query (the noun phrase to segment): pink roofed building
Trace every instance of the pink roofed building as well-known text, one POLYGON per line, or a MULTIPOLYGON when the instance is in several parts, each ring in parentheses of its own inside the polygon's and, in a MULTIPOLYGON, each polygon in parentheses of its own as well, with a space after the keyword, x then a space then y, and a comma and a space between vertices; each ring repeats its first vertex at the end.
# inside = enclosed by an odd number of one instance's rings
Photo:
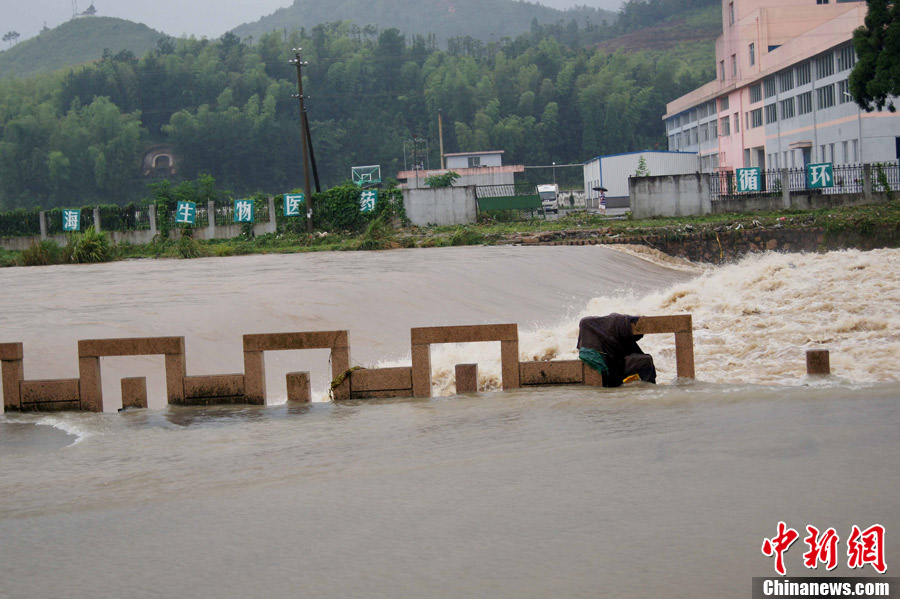
POLYGON ((868 5, 863 1, 839 2, 832 0, 723 0, 723 32, 716 42, 717 79, 667 104, 665 120, 669 151, 699 152, 703 172, 725 171, 754 166, 764 169, 794 167, 820 162, 842 164, 896 160, 900 155, 900 113, 861 111, 849 95, 848 78, 857 59, 851 43, 853 30, 863 25, 868 5))

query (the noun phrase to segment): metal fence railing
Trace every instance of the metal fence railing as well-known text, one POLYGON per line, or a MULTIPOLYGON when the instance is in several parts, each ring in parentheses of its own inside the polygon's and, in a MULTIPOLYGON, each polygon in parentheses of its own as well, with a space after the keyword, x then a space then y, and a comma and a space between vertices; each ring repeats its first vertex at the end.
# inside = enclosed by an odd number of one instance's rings
MULTIPOLYGON (((821 186, 810 185, 810 176, 806 168, 797 168, 787 169, 787 176, 785 181, 782 169, 772 169, 759 172, 759 186, 754 185, 755 191, 741 191, 748 186, 741 185, 735 171, 711 173, 709 193, 712 200, 732 198, 749 198, 782 194, 785 183, 790 194, 797 193, 827 195, 849 193, 862 193, 864 189, 865 166, 861 164, 832 165, 829 185, 821 186)), ((900 162, 870 164, 872 191, 896 190, 900 185, 900 162)))

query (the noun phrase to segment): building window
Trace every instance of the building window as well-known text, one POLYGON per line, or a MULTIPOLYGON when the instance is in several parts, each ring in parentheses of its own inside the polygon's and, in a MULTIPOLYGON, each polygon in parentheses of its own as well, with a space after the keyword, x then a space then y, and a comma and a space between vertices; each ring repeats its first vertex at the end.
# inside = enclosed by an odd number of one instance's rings
POLYGON ((676 150, 677 148, 676 140, 676 136, 671 134, 668 138, 668 146, 670 151, 672 150, 676 150))
POLYGON ((720 132, 721 136, 725 137, 730 135, 730 120, 727 116, 719 120, 721 124, 720 127, 720 132))
POLYGON ((782 119, 787 119, 791 118, 795 116, 794 103, 794 98, 790 98, 781 101, 781 107, 782 119))
POLYGON ((731 55, 732 76, 737 77, 738 72, 737 70, 737 66, 736 55, 731 55))
POLYGON ((817 108, 821 110, 827 108, 834 106, 835 102, 834 93, 834 85, 828 85, 817 89, 817 108))
POLYGON ((829 4, 829 0, 816 0, 817 5, 824 5, 829 4))
POLYGON ((807 62, 797 67, 797 84, 800 86, 808 84, 811 82, 811 71, 810 64, 811 63, 807 62))
POLYGON ((724 60, 720 62, 720 80, 723 81, 725 80, 725 64, 724 60))
POLYGON ((740 131, 740 124, 739 113, 734 113, 733 116, 733 125, 734 133, 739 133, 740 131))
POLYGON ((718 120, 713 120, 708 125, 710 133, 709 137, 713 140, 717 139, 718 133, 718 120))
POLYGON ((749 128, 755 128, 763 125, 763 121, 762 108, 753 110, 749 113, 750 121, 749 128))
POLYGON ((749 90, 750 96, 750 104, 762 101, 762 93, 761 84, 756 84, 751 86, 749 90))
POLYGON ((834 73, 834 56, 832 52, 829 52, 824 55, 816 59, 816 76, 818 80, 829 76, 834 73))
POLYGON ((764 81, 764 89, 765 97, 768 98, 772 97, 776 95, 776 82, 774 77, 770 77, 764 81))
POLYGON ((819 161, 822 162, 827 162, 828 160, 826 154, 826 147, 824 144, 819 146, 819 161))
POLYGON ((838 103, 842 104, 853 101, 849 91, 849 84, 848 80, 843 80, 838 83, 838 103))
POLYGON ((844 164, 849 162, 849 156, 848 141, 843 141, 842 144, 842 154, 844 164))
POLYGON ((481 166, 481 157, 475 156, 471 156, 467 158, 468 162, 468 168, 476 168, 481 166))
POLYGON ((765 106, 765 120, 766 124, 770 124, 777 121, 777 106, 775 103, 765 106))
POLYGON ((846 46, 839 51, 838 56, 838 72, 852 68, 856 62, 856 58, 853 46, 846 46))
POLYGON ((729 4, 729 24, 734 24, 735 22, 735 18, 734 3, 732 2, 730 3, 729 4))
POLYGON ((858 140, 856 139, 851 140, 852 150, 852 159, 853 163, 858 163, 860 159, 858 155, 858 140))
POLYGON ((721 98, 719 98, 719 110, 721 111, 725 111, 729 109, 729 98, 728 96, 724 96, 721 98))
POLYGON ((691 129, 691 145, 696 145, 698 142, 698 129, 699 128, 695 127, 691 129))
POLYGON ((778 77, 780 90, 783 93, 790 90, 794 88, 794 83, 793 70, 787 70, 787 71, 780 73, 778 77))
POLYGON ((750 43, 749 46, 749 63, 752 67, 755 63, 755 43, 750 43))
POLYGON ((807 92, 797 96, 798 106, 798 114, 803 115, 812 112, 812 92, 807 92))

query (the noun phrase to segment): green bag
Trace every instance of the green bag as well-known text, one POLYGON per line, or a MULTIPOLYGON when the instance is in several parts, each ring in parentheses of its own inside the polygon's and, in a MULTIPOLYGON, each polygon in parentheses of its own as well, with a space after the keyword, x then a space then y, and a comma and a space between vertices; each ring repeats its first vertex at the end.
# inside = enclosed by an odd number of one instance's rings
POLYGON ((603 354, 595 350, 586 348, 581 348, 579 352, 579 357, 582 361, 601 374, 605 376, 609 374, 609 369, 603 354))

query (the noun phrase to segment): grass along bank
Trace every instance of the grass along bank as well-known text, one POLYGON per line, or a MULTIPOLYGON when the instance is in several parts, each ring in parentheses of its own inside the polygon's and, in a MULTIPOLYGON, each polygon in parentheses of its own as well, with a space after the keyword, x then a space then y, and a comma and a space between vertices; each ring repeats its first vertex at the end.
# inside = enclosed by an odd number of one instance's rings
POLYGON ((493 245, 529 242, 537 236, 543 241, 600 236, 614 243, 616 238, 652 235, 675 239, 743 229, 820 228, 827 237, 842 239, 847 247, 879 245, 889 247, 900 247, 900 199, 882 204, 827 209, 725 214, 675 218, 657 218, 640 220, 611 218, 587 212, 572 212, 554 221, 538 218, 526 221, 507 221, 483 216, 477 225, 446 227, 392 227, 388 218, 376 219, 360 234, 343 231, 320 231, 312 234, 285 232, 255 237, 245 236, 224 240, 201 241, 192 238, 189 231, 175 231, 147 245, 113 244, 105 234, 88 231, 72 236, 67 246, 61 247, 52 242, 41 242, 22 252, 0 251, 0 265, 7 266, 94 262, 122 259, 151 258, 171 258, 186 259, 212 256, 329 251, 367 251, 401 248, 420 248, 486 244, 493 245))

